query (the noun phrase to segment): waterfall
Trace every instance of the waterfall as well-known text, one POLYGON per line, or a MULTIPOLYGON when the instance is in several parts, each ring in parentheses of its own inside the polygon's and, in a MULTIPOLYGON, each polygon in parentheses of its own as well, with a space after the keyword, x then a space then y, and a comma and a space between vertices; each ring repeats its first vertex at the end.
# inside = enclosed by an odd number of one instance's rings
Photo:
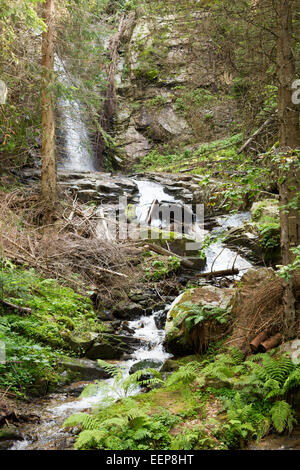
MULTIPOLYGON (((58 100, 58 105, 60 112, 60 127, 64 143, 64 149, 62 161, 60 162, 59 169, 62 170, 87 171, 96 171, 96 166, 95 157, 91 145, 89 137, 88 130, 81 111, 81 104, 77 99, 71 100, 63 97, 58 100)), ((67 74, 63 63, 59 57, 55 55, 55 69, 59 76, 59 79, 62 85, 68 87, 73 86, 67 74)))

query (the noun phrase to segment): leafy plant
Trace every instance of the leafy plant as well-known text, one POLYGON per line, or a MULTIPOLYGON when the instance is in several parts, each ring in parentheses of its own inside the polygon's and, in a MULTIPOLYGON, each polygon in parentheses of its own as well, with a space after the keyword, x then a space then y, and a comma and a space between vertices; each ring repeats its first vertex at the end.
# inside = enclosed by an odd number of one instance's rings
POLYGON ((228 310, 223 308, 213 306, 208 304, 203 306, 189 302, 184 302, 177 308, 180 310, 184 310, 188 315, 185 321, 185 324, 188 331, 190 331, 201 322, 214 320, 219 323, 222 324, 226 323, 228 314, 228 310))

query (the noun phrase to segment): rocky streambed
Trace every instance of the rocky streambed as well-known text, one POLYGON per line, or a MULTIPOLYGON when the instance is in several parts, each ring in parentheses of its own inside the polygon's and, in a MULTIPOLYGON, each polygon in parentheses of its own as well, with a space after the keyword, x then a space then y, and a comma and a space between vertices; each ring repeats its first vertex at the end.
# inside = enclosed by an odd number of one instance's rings
MULTIPOLYGON (((159 292, 147 288, 130 292, 129 301, 120 301, 101 310, 100 319, 106 323, 106 333, 86 335, 84 339, 70 338, 70 345, 74 351, 84 351, 84 359, 67 359, 61 361, 62 378, 61 389, 58 393, 39 399, 35 399, 27 406, 39 422, 31 422, 18 426, 15 436, 6 443, 12 450, 27 449, 71 449, 75 438, 63 429, 63 421, 75 412, 85 411, 105 403, 106 396, 101 389, 93 396, 85 398, 78 398, 87 383, 97 380, 104 380, 111 389, 111 396, 115 399, 119 398, 122 390, 115 390, 113 379, 95 362, 99 358, 112 361, 122 366, 125 374, 129 374, 131 369, 150 367, 160 369, 172 353, 177 354, 177 342, 173 348, 169 344, 165 350, 165 323, 173 301, 176 296, 162 296, 159 292), (78 378, 73 384, 66 386, 65 384, 72 374, 78 378)), ((131 178, 121 175, 112 175, 107 173, 60 170, 59 175, 60 186, 71 193, 83 202, 96 204, 107 216, 119 203, 119 197, 126 197, 128 202, 135 207, 134 217, 141 225, 145 224, 147 215, 154 199, 160 204, 172 207, 181 207, 185 204, 190 204, 192 212, 196 214, 193 204, 202 201, 197 178, 186 176, 165 178, 153 176, 149 179, 137 175, 131 178)), ((207 247, 204 260, 201 265, 178 275, 183 286, 188 280, 195 281, 195 276, 202 271, 214 271, 236 267, 240 273, 226 280, 226 287, 230 287, 232 281, 239 279, 252 265, 251 258, 253 250, 251 245, 241 248, 238 243, 232 247, 220 240, 207 247)), ((210 234, 216 237, 221 233, 233 231, 241 227, 251 219, 251 212, 243 212, 227 215, 209 213, 203 221, 197 221, 197 216, 188 235, 191 240, 198 240, 197 235, 204 236, 210 234)), ((33 181, 39 177, 39 171, 29 171, 23 175, 23 179, 33 181)), ((215 281, 203 280, 202 285, 207 285, 207 291, 218 291, 217 287, 211 286, 215 281)), ((150 225, 160 230, 164 221, 153 218, 150 225)), ((138 386, 132 393, 140 393, 138 386)))

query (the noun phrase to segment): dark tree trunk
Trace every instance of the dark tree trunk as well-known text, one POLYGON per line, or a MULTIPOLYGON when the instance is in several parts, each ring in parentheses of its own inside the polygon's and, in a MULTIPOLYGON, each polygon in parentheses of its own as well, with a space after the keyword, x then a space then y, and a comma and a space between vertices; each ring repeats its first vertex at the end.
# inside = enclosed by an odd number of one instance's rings
MULTIPOLYGON (((281 206, 287 206, 300 190, 300 176, 293 159, 293 150, 300 148, 299 110, 292 100, 292 83, 296 79, 295 70, 295 63, 293 51, 292 16, 294 2, 291 0, 276 0, 275 3, 277 15, 277 66, 278 88, 278 104, 279 138, 280 151, 286 154, 285 158, 290 162, 289 171, 280 175, 280 202, 281 206)), ((291 208, 285 210, 281 210, 280 218, 281 228, 281 244, 283 263, 285 266, 293 261, 293 255, 291 249, 300 243, 300 217, 299 210, 291 208)), ((295 333, 294 329, 296 320, 295 305, 295 300, 293 292, 293 278, 286 285, 284 296, 285 315, 286 331, 288 336, 292 337, 295 333)))

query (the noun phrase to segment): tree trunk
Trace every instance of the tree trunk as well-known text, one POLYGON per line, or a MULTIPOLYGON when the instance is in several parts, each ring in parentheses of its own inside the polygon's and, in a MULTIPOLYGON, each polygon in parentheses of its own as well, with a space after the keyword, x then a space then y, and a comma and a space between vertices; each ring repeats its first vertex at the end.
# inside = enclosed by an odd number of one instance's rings
POLYGON ((54 70, 54 31, 55 9, 55 0, 46 0, 44 6, 44 11, 43 18, 48 29, 43 33, 42 44, 42 176, 41 180, 42 186, 42 197, 46 204, 47 209, 50 213, 54 210, 57 198, 56 166, 55 145, 55 125, 53 96, 54 70))
MULTIPOLYGON (((277 22, 277 66, 278 88, 278 106, 279 138, 280 152, 286 152, 286 157, 290 164, 288 171, 280 175, 280 206, 286 206, 299 191, 300 181, 299 172, 293 162, 293 155, 291 151, 300 147, 299 110, 292 100, 292 83, 296 79, 295 70, 295 63, 293 51, 292 16, 292 0, 276 0, 277 22)), ((280 216, 281 234, 281 244, 283 263, 285 266, 293 261, 293 255, 291 249, 300 243, 300 217, 299 210, 289 208, 286 210, 281 210, 280 216)), ((296 319, 295 306, 295 300, 293 292, 293 278, 286 285, 283 298, 285 309, 286 334, 290 337, 294 336, 294 331, 296 319)))

